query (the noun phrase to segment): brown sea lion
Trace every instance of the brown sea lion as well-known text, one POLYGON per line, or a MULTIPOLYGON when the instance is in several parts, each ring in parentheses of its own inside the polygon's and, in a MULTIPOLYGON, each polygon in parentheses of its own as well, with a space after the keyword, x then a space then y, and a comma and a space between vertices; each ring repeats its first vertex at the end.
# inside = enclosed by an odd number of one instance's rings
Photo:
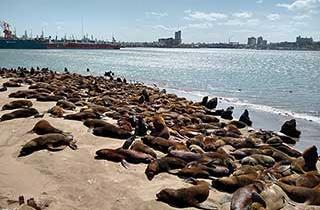
POLYGON ((69 101, 65 100, 59 100, 58 102, 57 100, 56 106, 59 106, 63 108, 64 109, 68 110, 72 110, 76 109, 76 105, 73 103, 69 101))
POLYGON ((118 148, 119 149, 103 149, 96 151, 96 159, 104 159, 115 162, 121 162, 121 163, 125 168, 126 166, 124 161, 135 164, 143 163, 147 164, 154 160, 155 158, 154 159, 151 155, 140 152, 134 151, 134 150, 118 148))
POLYGON ((230 206, 230 210, 239 210, 248 209, 252 203, 257 202, 261 204, 266 208, 266 204, 264 200, 259 194, 263 189, 264 185, 262 182, 256 182, 248 185, 240 188, 233 193, 230 206))
POLYGON ((76 142, 73 138, 73 136, 71 135, 66 135, 54 133, 55 134, 46 134, 42 136, 33 139, 26 143, 22 148, 20 152, 19 157, 28 155, 36 151, 44 149, 47 149, 51 151, 56 151, 64 149, 67 146, 74 150, 77 149, 76 142))
POLYGON ((139 141, 135 141, 130 148, 131 150, 135 150, 136 151, 145 153, 150 155, 155 158, 157 158, 157 154, 153 151, 153 149, 148 146, 144 144, 143 143, 142 141, 138 140, 139 141))
POLYGON ((152 180, 154 176, 160 173, 165 172, 169 172, 170 170, 179 169, 185 167, 187 163, 183 160, 179 158, 173 157, 162 157, 162 158, 155 160, 154 160, 150 163, 148 165, 145 171, 146 177, 147 175, 148 180, 152 180))
POLYGON ((55 106, 51 108, 48 110, 48 113, 50 113, 52 117, 63 117, 63 116, 65 112, 66 111, 62 110, 64 109, 58 106, 55 106))
POLYGON ((108 137, 112 138, 127 139, 131 137, 132 135, 131 133, 116 126, 106 122, 106 124, 102 127, 97 127, 93 129, 93 134, 97 136, 108 137))
POLYGON ((160 115, 155 115, 154 117, 153 115, 152 121, 154 128, 151 132, 150 135, 157 137, 161 137, 169 140, 170 134, 169 130, 162 116, 160 115))
POLYGON ((47 120, 40 120, 40 121, 36 123, 36 124, 33 128, 33 129, 28 132, 31 133, 35 133, 39 135, 42 135, 50 133, 63 133, 63 131, 53 127, 47 120))
POLYGON ((16 92, 14 92, 9 94, 9 98, 29 98, 29 96, 34 95, 38 95, 39 93, 37 91, 33 90, 20 90, 16 92))
POLYGON ((212 186, 218 190, 221 191, 231 193, 235 192, 235 191, 241 187, 245 186, 252 183, 258 178, 259 172, 258 170, 257 172, 257 167, 245 166, 246 167, 242 167, 236 171, 230 176, 228 177, 224 177, 212 180, 212 186))
POLYGON ((294 201, 299 203, 303 203, 309 205, 320 205, 320 185, 315 186, 317 187, 312 188, 295 186, 289 185, 282 182, 280 182, 276 180, 274 180, 276 184, 280 186, 285 192, 288 196, 288 197, 294 201))
POLYGON ((242 159, 241 162, 241 164, 246 165, 256 165, 260 164, 266 167, 270 167, 274 165, 275 163, 275 162, 274 158, 271 157, 266 155, 258 154, 254 154, 252 155, 251 155, 242 159))
POLYGON ((287 205, 288 200, 287 196, 283 190, 277 185, 272 183, 265 183, 265 184, 261 193, 260 194, 261 198, 262 197, 266 204, 266 209, 269 210, 279 210, 283 208, 283 207, 287 205))
POLYGON ((168 188, 162 190, 158 193, 156 195, 158 201, 161 201, 166 203, 172 206, 180 208, 193 207, 199 208, 202 209, 218 209, 215 207, 207 207, 201 204, 202 203, 207 200, 207 199, 209 195, 209 185, 206 181, 202 181, 194 180, 193 178, 192 183, 194 186, 187 188, 174 189, 168 188))
POLYGON ((62 99, 64 99, 64 97, 55 95, 43 94, 39 94, 36 98, 37 101, 44 102, 49 102, 58 101, 62 99))
POLYGON ((71 114, 64 116, 64 119, 80 121, 83 121, 89 119, 99 119, 101 118, 100 114, 94 112, 86 111, 82 111, 84 112, 80 112, 73 114, 71 114))
POLYGON ((32 107, 33 103, 31 101, 27 100, 14 100, 16 101, 12 101, 7 104, 3 105, 2 110, 10 110, 15 109, 28 107, 32 107))
POLYGON ((175 144, 176 142, 172 140, 170 140, 160 137, 155 137, 148 135, 142 138, 143 143, 147 145, 156 150, 160 151, 164 153, 168 153, 169 148, 175 144))
POLYGON ((99 127, 107 126, 111 123, 109 123, 101 119, 88 119, 84 121, 83 124, 90 129, 91 129, 99 127))
POLYGON ((5 121, 10 120, 17 118, 25 118, 33 116, 38 116, 39 114, 39 113, 36 109, 32 108, 23 108, 14 111, 10 113, 5 114, 1 116, 1 121, 5 121))
POLYGON ((21 84, 17 82, 10 80, 4 83, 3 84, 4 87, 21 87, 21 84))
POLYGON ((298 186, 303 187, 313 188, 320 184, 320 175, 318 171, 310 171, 303 174, 292 174, 292 175, 280 178, 279 181, 284 183, 286 184, 298 186))
POLYGON ((291 164, 291 169, 300 173, 317 170, 316 165, 316 164, 318 160, 318 155, 316 146, 313 146, 308 148, 303 152, 302 157, 299 157, 294 160, 291 164))

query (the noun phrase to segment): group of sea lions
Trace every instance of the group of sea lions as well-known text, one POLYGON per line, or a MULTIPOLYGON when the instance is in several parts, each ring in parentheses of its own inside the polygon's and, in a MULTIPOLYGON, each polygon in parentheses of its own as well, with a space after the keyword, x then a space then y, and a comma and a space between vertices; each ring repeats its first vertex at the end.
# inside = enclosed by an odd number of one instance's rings
MULTIPOLYGON (((85 76, 69 72, 59 73, 46 69, 28 70, 24 68, 14 69, 1 68, 0 76, 11 79, 3 87, 18 87, 22 84, 29 84, 29 89, 11 93, 8 97, 18 99, 3 106, 2 110, 19 109, 10 113, 1 116, 1 121, 10 120, 15 118, 36 116, 40 113, 32 107, 32 102, 26 99, 35 99, 39 101, 55 101, 56 105, 48 110, 52 117, 80 121, 96 136, 116 138, 123 140, 123 146, 119 148, 99 148, 96 152, 95 159, 102 159, 119 163, 126 167, 130 164, 147 164, 145 172, 146 178, 151 181, 156 181, 159 173, 167 173, 179 177, 192 184, 190 187, 177 189, 165 188, 155 195, 158 200, 176 207, 195 207, 203 209, 219 209, 218 205, 205 204, 212 189, 233 194, 230 203, 230 209, 280 209, 287 205, 291 205, 293 210, 300 202, 309 205, 320 205, 320 175, 316 167, 318 159, 317 147, 313 146, 307 149, 302 153, 292 147, 301 133, 296 127, 296 120, 286 121, 279 132, 249 129, 252 124, 248 110, 244 110, 239 120, 233 119, 233 106, 226 109, 217 109, 218 99, 205 97, 201 102, 193 102, 160 89, 143 85, 139 83, 129 84, 125 79, 99 76, 85 76), (117 121, 117 125, 105 121, 106 116, 117 121), (65 110, 76 112, 68 115, 65 110)), ((24 145, 20 152, 20 156, 26 155, 40 149, 59 150, 68 146, 73 149, 77 148, 71 135, 54 127, 48 121, 40 120, 31 131, 43 136, 34 139, 24 145)))

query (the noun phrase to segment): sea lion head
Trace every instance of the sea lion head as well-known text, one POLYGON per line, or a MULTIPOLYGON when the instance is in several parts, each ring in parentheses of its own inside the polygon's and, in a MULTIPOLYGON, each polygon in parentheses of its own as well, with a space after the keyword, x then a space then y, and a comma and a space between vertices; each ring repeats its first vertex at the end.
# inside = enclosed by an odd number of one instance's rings
POLYGON ((158 173, 159 169, 159 164, 158 160, 154 160, 150 163, 149 163, 145 171, 145 173, 149 181, 151 181, 156 174, 158 173))
POLYGON ((26 156, 32 153, 37 150, 38 144, 36 141, 30 141, 27 143, 21 148, 20 152, 21 153, 17 156, 20 157, 26 156))
POLYGON ((158 193, 156 195, 158 201, 161 201, 167 203, 172 203, 172 199, 174 196, 176 192, 174 191, 176 190, 170 189, 164 189, 162 190, 158 193))
POLYGON ((304 151, 302 155, 304 160, 305 160, 305 167, 304 167, 306 171, 316 170, 316 164, 318 160, 318 155, 316 146, 312 146, 304 151))

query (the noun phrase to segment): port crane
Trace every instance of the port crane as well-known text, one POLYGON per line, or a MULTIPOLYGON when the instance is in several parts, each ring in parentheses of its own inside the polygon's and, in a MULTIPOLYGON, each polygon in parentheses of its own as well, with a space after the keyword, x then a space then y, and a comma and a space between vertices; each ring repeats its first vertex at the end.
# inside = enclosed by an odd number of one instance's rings
POLYGON ((10 30, 10 26, 7 22, 3 21, 0 21, 1 28, 3 29, 4 37, 5 39, 9 39, 13 38, 12 31, 10 30))

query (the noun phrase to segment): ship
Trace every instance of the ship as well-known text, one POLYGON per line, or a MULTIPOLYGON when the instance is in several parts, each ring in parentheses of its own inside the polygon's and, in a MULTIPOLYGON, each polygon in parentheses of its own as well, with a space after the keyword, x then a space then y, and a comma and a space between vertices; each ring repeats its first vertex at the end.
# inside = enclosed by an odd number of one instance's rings
POLYGON ((12 32, 8 23, 4 21, 1 21, 1 26, 3 30, 4 37, 0 37, 0 49, 120 49, 120 44, 116 42, 113 36, 112 42, 97 40, 91 40, 87 38, 83 38, 82 40, 77 40, 73 39, 69 40, 65 38, 60 40, 56 39, 51 39, 51 37, 47 38, 44 38, 43 33, 40 38, 28 38, 26 34, 23 37, 19 38, 14 34, 12 32))

